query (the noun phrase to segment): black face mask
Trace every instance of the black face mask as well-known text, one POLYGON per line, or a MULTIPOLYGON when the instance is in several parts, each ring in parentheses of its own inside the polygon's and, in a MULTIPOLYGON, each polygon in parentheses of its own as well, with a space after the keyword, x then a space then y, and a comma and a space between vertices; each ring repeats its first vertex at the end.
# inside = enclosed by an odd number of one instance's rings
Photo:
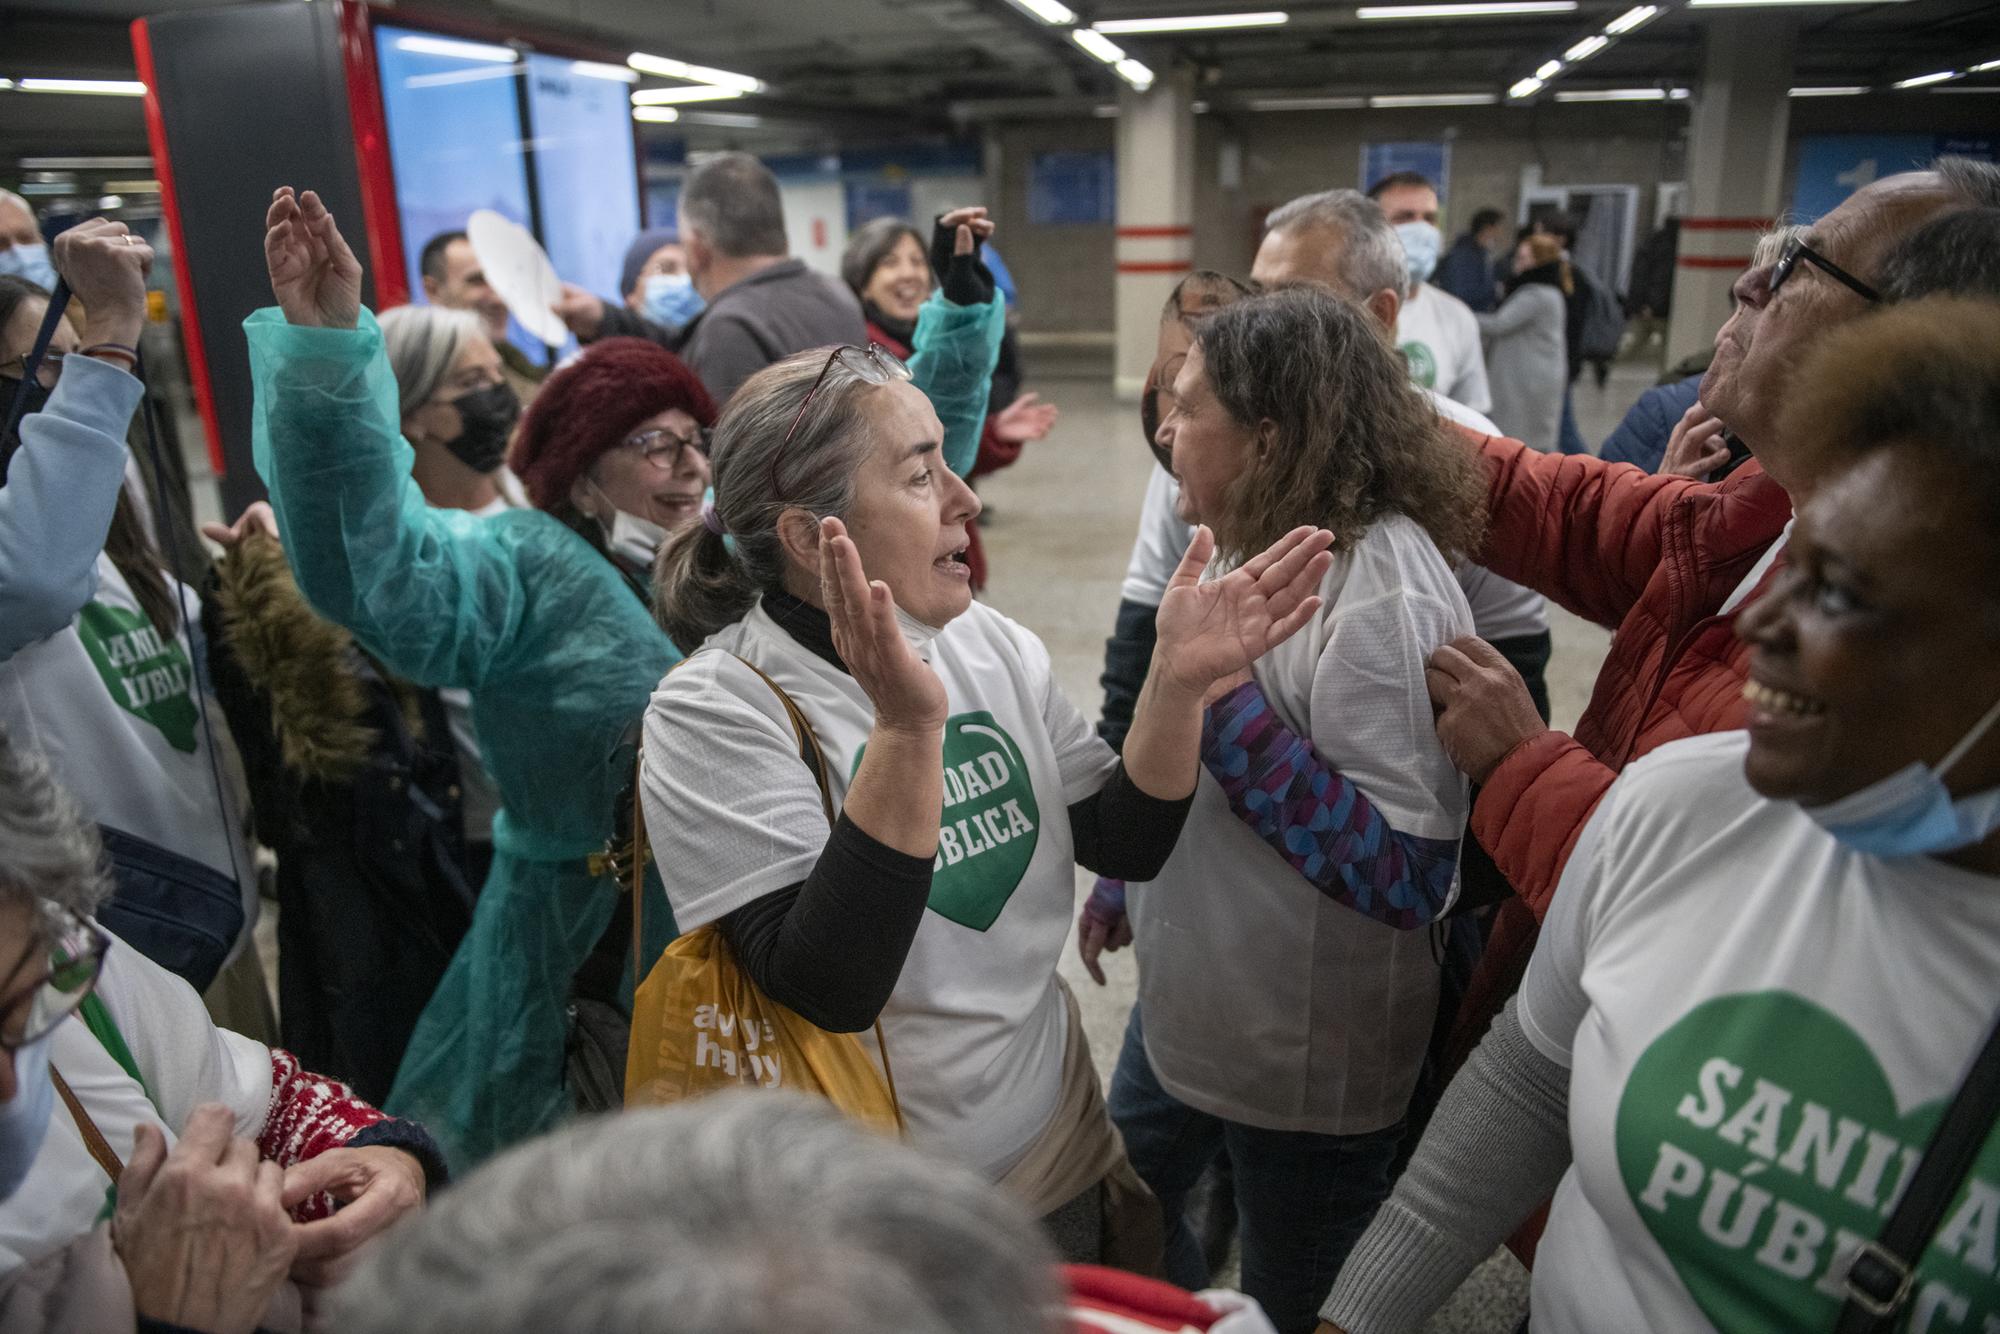
POLYGON ((462 428, 459 436, 444 442, 446 449, 475 472, 490 473, 502 464, 511 432, 520 415, 520 402, 511 387, 501 382, 462 395, 450 401, 461 417, 462 428))

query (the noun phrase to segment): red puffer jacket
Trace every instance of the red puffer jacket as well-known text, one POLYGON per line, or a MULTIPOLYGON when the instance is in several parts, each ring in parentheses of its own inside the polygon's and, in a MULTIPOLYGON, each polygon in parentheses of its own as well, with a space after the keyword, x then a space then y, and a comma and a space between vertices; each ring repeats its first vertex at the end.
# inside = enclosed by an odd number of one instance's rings
POLYGON ((1518 984, 1567 858, 1598 801, 1624 766, 1669 741, 1743 726, 1747 651, 1719 608, 1782 532, 1791 515, 1790 497, 1753 459, 1717 485, 1658 475, 1591 457, 1542 454, 1516 441, 1467 433, 1493 468, 1490 529, 1483 564, 1497 574, 1543 592, 1563 607, 1615 631, 1613 643, 1573 737, 1552 730, 1514 748, 1488 778, 1475 801, 1470 827, 1519 896, 1502 904, 1488 947, 1460 1011, 1452 1059, 1462 1060, 1518 984))

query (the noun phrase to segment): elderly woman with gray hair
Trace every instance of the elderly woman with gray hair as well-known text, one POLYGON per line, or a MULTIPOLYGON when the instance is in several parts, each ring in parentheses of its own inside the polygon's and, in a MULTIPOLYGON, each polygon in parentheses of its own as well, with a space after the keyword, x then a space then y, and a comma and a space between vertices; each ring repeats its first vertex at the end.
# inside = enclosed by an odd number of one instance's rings
POLYGON ((91 917, 107 892, 97 835, 39 757, 0 733, 0 1326, 10 1331, 200 1330, 218 1334, 299 1327, 302 1293, 342 1277, 356 1248, 419 1204, 444 1171, 435 1147, 419 1127, 385 1117, 333 1080, 304 1071, 291 1055, 214 1026, 193 989, 111 935, 91 917))
POLYGON ((430 505, 488 515, 525 502, 504 466, 508 444, 521 412, 521 403, 505 377, 499 353, 474 313, 431 305, 408 305, 383 311, 380 318, 385 348, 397 385, 402 432, 416 452, 411 473, 430 505))
POLYGON ((645 819, 682 928, 713 924, 762 992, 822 1028, 865 1035, 879 1024, 911 1142, 1002 1182, 1044 1219, 1068 1258, 1157 1267, 1158 1213, 1130 1172, 1103 1105, 1075 1006, 1055 975, 1073 904, 1075 864, 1118 878, 1150 879, 1175 843, 1194 788, 1203 695, 1310 618, 1330 536, 1307 526, 1282 535, 1228 576, 1200 579, 1214 543, 1201 531, 1160 603, 1159 646, 1119 760, 1062 694, 1040 639, 972 598, 963 553, 979 500, 941 460, 944 428, 900 361, 880 348, 841 347, 796 355, 750 377, 724 412, 714 444, 715 502, 703 521, 670 538, 656 569, 656 612, 678 642, 702 647, 659 685, 646 715, 640 783, 645 819), (801 758, 786 705, 801 711, 826 758, 826 794, 801 758))
MULTIPOLYGON (((911 357, 919 313, 933 285, 933 270, 949 273, 949 238, 941 225, 927 257, 924 238, 915 226, 897 217, 875 218, 854 232, 843 253, 840 275, 861 301, 870 340, 905 359, 911 357)), ((959 471, 970 480, 1009 467, 1017 461, 1025 445, 1045 438, 1058 420, 1058 409, 1032 392, 1017 393, 1020 377, 1017 339, 1010 328, 1002 340, 1000 360, 994 371, 995 390, 973 460, 959 471)), ((975 593, 985 589, 988 571, 976 521, 968 525, 967 560, 975 593)))
POLYGON ((797 1094, 744 1091, 670 1108, 647 1108, 586 1122, 508 1152, 448 1193, 422 1220, 376 1251, 337 1296, 336 1327, 351 1334, 401 1334, 416 1321, 433 1334, 537 1334, 561 1328, 632 1334, 671 1330, 734 1334, 807 1329, 837 1334, 1055 1334, 1063 1328, 1054 1254, 1022 1209, 966 1168, 923 1158, 797 1094))

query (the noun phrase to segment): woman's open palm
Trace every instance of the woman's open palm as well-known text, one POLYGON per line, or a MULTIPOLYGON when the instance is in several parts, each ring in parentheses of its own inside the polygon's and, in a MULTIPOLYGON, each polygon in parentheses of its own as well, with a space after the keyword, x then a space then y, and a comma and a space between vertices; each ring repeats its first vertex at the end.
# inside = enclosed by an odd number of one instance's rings
POLYGON ((361 265, 340 233, 333 217, 313 190, 297 194, 290 186, 277 189, 267 213, 265 252, 273 293, 288 321, 295 325, 350 329, 357 325, 361 287, 361 265))
POLYGON ((1158 646, 1156 652, 1165 671, 1184 689, 1200 697, 1212 683, 1241 671, 1304 626, 1318 610, 1322 601, 1315 591, 1331 562, 1332 533, 1309 527, 1296 528, 1260 554, 1222 577, 1204 582, 1200 577, 1214 550, 1213 534, 1203 525, 1197 532, 1169 585, 1157 613, 1158 646))

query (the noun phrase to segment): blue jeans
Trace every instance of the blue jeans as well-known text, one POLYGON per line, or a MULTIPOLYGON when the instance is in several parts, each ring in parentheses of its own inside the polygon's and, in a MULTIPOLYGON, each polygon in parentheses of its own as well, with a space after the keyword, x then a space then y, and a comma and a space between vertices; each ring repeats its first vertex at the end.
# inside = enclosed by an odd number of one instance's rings
POLYGON ((1390 1191, 1390 1168, 1403 1133, 1402 1124, 1369 1134, 1343 1136, 1265 1130, 1212 1116, 1185 1105, 1161 1087, 1144 1052, 1139 1006, 1134 1006, 1112 1082, 1108 1105, 1135 1170, 1160 1199, 1167 1226, 1167 1274, 1173 1282, 1194 1291, 1209 1285, 1210 1277, 1195 1238, 1184 1217, 1186 1197, 1206 1167, 1225 1150, 1233 1169, 1242 1247, 1242 1289, 1261 1303, 1280 1334, 1308 1334, 1345 1258, 1390 1191))

